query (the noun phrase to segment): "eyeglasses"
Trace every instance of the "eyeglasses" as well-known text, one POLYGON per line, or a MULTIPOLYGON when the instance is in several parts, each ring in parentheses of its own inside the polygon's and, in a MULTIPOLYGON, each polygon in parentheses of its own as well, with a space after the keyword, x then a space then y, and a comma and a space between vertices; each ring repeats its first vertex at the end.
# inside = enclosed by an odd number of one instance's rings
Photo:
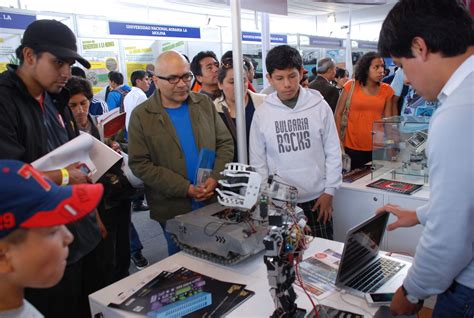
POLYGON ((155 76, 158 78, 162 80, 166 80, 167 81, 171 84, 176 84, 181 80, 186 83, 191 81, 194 77, 194 76, 191 72, 187 72, 189 73, 186 73, 181 76, 174 76, 164 77, 157 75, 155 76))

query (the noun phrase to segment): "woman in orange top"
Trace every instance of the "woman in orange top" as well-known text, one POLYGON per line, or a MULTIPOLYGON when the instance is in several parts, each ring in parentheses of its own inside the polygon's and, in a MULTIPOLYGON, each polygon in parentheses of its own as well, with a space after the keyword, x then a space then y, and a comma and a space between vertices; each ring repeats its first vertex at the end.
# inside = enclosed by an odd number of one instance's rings
POLYGON ((387 84, 381 82, 384 75, 384 62, 381 56, 375 52, 369 52, 362 56, 356 66, 355 73, 355 80, 348 81, 344 86, 343 92, 338 101, 335 114, 336 125, 340 134, 342 114, 353 82, 355 81, 355 85, 350 104, 347 126, 344 140, 341 140, 341 146, 343 146, 346 153, 351 159, 351 168, 356 169, 361 167, 372 160, 372 136, 373 122, 382 118, 391 116, 391 99, 394 93, 393 89, 387 84))

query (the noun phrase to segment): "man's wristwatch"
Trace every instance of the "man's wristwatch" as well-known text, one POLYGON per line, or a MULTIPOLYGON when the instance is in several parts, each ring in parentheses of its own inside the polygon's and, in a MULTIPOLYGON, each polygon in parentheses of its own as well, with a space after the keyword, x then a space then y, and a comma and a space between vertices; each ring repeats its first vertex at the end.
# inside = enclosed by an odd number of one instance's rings
POLYGON ((408 301, 412 304, 422 304, 423 302, 423 300, 419 299, 414 296, 407 293, 407 291, 403 285, 401 287, 404 295, 408 301))

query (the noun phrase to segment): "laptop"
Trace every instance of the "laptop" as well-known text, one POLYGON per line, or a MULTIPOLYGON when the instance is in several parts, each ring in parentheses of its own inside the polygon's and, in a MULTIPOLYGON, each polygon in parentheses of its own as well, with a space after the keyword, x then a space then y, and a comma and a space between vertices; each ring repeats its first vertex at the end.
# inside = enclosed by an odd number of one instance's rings
POLYGON ((401 286, 411 264, 407 262, 383 255, 379 252, 380 247, 390 214, 386 212, 374 215, 374 216, 348 231, 336 279, 336 286, 344 289, 348 292, 357 296, 364 297, 364 293, 386 293, 395 292, 397 288, 401 286))

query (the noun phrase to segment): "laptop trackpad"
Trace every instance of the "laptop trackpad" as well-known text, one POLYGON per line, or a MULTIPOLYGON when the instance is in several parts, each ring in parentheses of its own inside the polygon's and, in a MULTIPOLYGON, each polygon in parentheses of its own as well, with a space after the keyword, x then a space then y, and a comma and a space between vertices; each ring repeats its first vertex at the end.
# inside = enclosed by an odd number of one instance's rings
POLYGON ((395 277, 390 280, 390 281, 385 283, 382 287, 377 290, 376 293, 395 293, 396 291, 403 283, 404 276, 399 275, 399 273, 397 273, 395 277))

